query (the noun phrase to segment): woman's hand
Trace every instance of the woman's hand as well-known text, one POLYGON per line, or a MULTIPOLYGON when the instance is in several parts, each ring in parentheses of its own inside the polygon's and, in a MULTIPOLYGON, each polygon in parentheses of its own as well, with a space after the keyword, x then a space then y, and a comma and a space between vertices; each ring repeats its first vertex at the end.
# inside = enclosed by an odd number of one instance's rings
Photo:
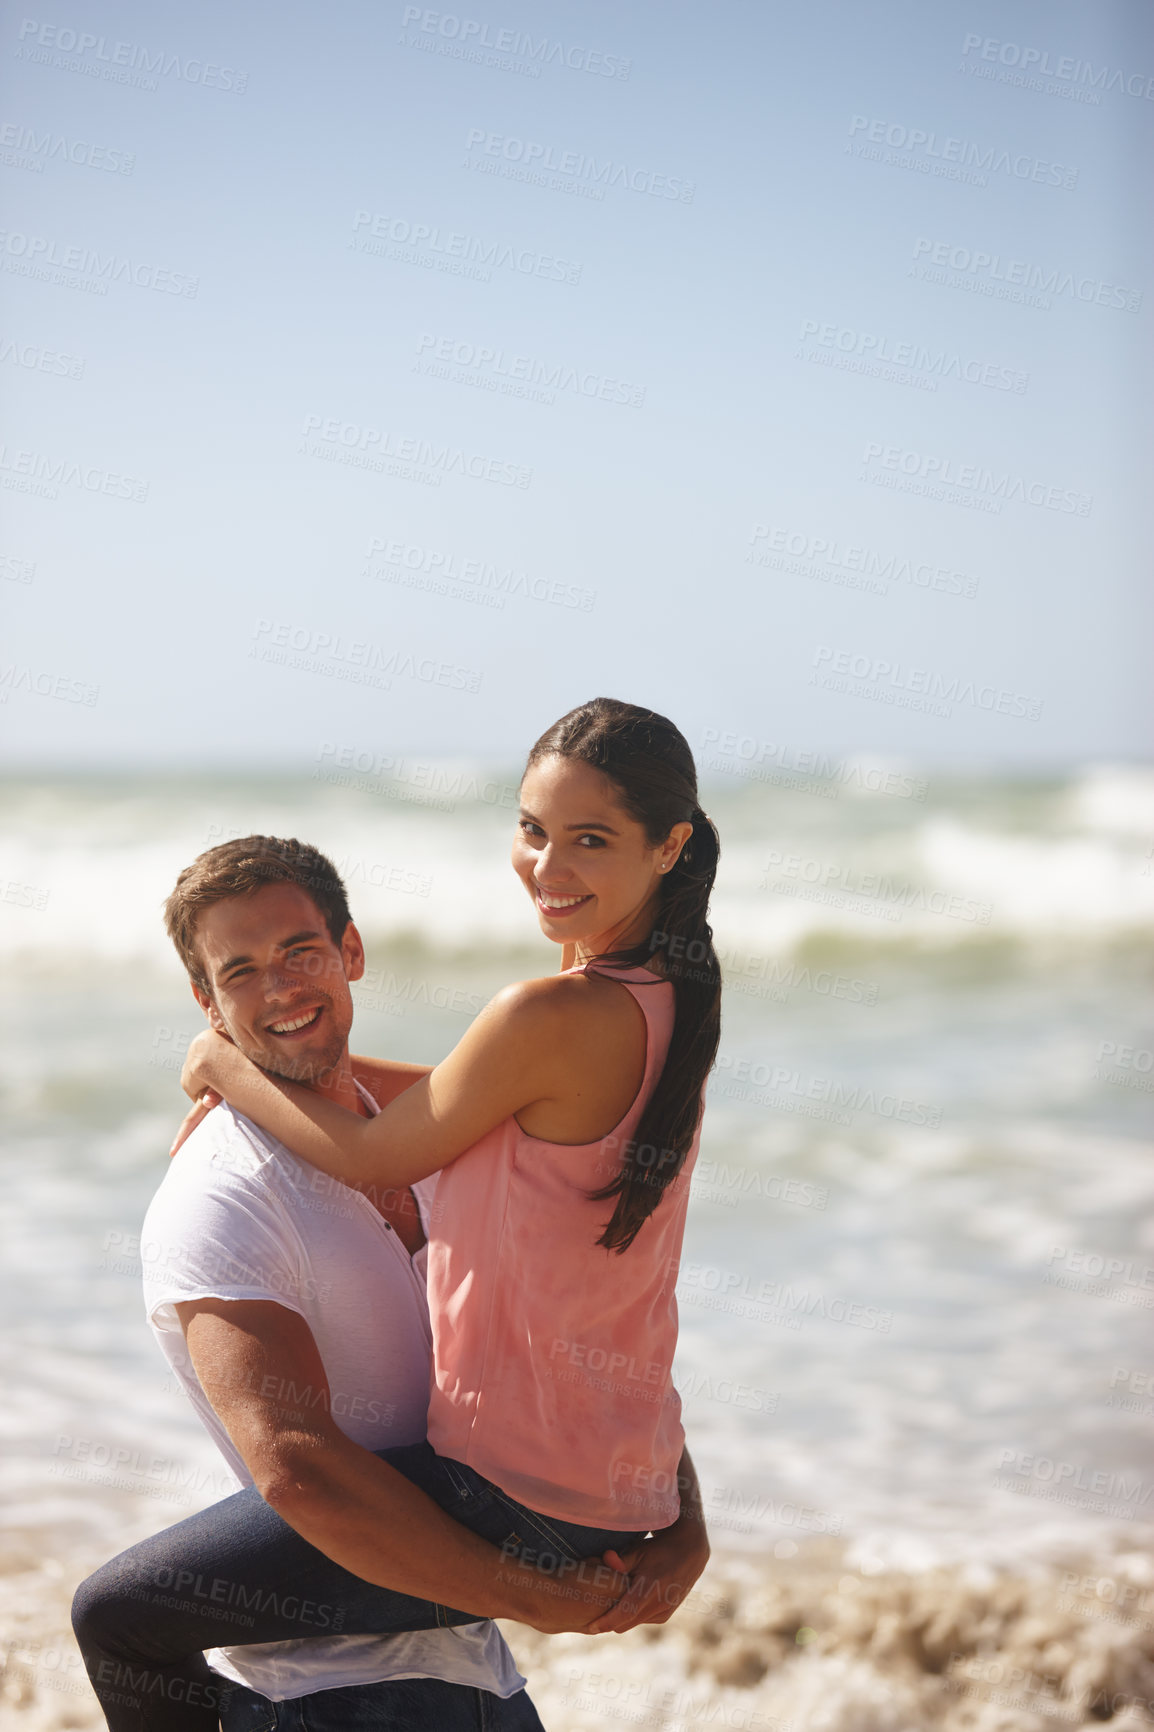
POLYGON ((174 1155, 207 1114, 216 1106, 220 1104, 223 1097, 216 1090, 206 1089, 183 1119, 169 1151, 170 1158, 174 1155))
POLYGON ((236 1055, 235 1045, 228 1036, 209 1028, 203 1030, 192 1039, 186 1053, 180 1080, 182 1089, 193 1101, 198 1101, 208 1088, 219 1094, 222 1078, 218 1062, 230 1048, 232 1057, 236 1055))
POLYGON ((230 1038, 211 1029, 204 1029, 189 1044, 180 1078, 183 1091, 193 1100, 193 1105, 181 1123, 169 1151, 171 1159, 211 1109, 219 1105, 224 1097, 221 1091, 212 1085, 211 1077, 219 1080, 219 1062, 226 1048, 234 1058, 240 1056, 230 1038))

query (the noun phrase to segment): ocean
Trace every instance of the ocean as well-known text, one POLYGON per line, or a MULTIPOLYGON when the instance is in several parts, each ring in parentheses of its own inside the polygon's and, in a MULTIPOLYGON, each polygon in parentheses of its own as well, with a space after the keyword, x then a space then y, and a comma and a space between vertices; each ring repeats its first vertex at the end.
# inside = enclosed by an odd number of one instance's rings
MULTIPOLYGON (((713 922, 726 973, 723 1037, 708 1106, 682 1264, 677 1381, 709 1518, 714 1560, 687 1607, 663 1627, 598 1641, 509 1630, 550 1732, 614 1725, 784 1727, 842 1732, 1154 1725, 1154 1213, 1150 1137, 1154 1068, 1149 942, 1154 921, 1154 770, 1117 763, 1018 777, 936 772, 870 760, 745 760, 738 747, 703 763, 703 799, 723 838, 713 922)), ((355 1048, 434 1063, 500 985, 557 966, 508 863, 517 772, 429 760, 358 760, 332 749, 311 773, 49 775, 5 780, 0 933, 4 961, 5 1406, 0 1604, 5 1722, 41 1732, 101 1725, 66 1627, 75 1582, 112 1553, 222 1495, 229 1484, 153 1344, 142 1316, 138 1231, 182 1108, 180 1057, 202 1020, 162 930, 160 907, 180 867, 217 840, 258 831, 312 840, 342 868, 370 959, 356 998, 355 1048)))

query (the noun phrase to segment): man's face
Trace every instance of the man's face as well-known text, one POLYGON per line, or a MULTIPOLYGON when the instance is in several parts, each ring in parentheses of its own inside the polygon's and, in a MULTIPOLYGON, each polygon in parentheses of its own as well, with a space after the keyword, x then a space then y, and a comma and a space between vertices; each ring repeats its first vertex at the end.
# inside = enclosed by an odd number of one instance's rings
POLYGON ((272 1073, 307 1084, 322 1083, 344 1057, 353 1014, 349 983, 362 977, 365 951, 351 921, 338 945, 331 939, 323 916, 306 891, 295 885, 276 882, 253 894, 217 902, 204 911, 197 924, 196 942, 210 990, 192 987, 213 1028, 229 1036, 249 1059, 272 1073))

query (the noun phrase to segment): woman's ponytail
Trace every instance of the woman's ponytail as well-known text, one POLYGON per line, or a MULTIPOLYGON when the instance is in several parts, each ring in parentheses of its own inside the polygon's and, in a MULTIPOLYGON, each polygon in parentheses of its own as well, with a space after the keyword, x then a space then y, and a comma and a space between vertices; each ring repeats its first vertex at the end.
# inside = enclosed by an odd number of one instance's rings
POLYGON ((614 1179, 589 1195, 595 1200, 615 1199, 615 1208, 597 1243, 620 1253, 627 1249, 682 1168, 699 1128, 704 1084, 715 1059, 720 1035, 721 974, 707 914, 720 854, 718 832, 698 803, 695 766, 687 742, 671 722, 653 712, 608 699, 596 699, 565 716, 534 745, 528 764, 550 754, 581 759, 608 776, 627 810, 644 828, 651 846, 663 842, 677 823, 689 821, 693 829, 660 887, 660 901, 653 929, 642 943, 597 959, 619 967, 658 966, 675 991, 674 1025, 662 1071, 614 1179))

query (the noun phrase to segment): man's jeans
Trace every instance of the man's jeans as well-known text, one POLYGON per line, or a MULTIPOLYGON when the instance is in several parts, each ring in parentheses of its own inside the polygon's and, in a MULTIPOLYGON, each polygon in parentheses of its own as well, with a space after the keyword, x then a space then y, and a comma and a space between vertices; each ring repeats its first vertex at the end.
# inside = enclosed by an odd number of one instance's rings
MULTIPOLYGON (((233 1687, 206 1665, 204 1649, 340 1634, 371 1634, 434 1628, 476 1621, 476 1616, 366 1583, 331 1561, 288 1526, 250 1487, 117 1556, 80 1586, 73 1602, 73 1625, 88 1673, 112 1732, 216 1732, 233 1687)), ((429 1495, 449 1515, 514 1558, 520 1556, 556 1573, 558 1592, 570 1592, 564 1571, 566 1563, 610 1550, 629 1551, 643 1533, 591 1528, 540 1516, 517 1503, 469 1467, 438 1457, 427 1443, 376 1452, 429 1495)))
POLYGON ((247 1690, 235 1690, 221 1721, 223 1732, 335 1732, 449 1732, 545 1732, 540 1719, 525 1690, 504 1700, 488 1692, 430 1679, 389 1682, 318 1692, 303 1698, 276 1703, 247 1690))

